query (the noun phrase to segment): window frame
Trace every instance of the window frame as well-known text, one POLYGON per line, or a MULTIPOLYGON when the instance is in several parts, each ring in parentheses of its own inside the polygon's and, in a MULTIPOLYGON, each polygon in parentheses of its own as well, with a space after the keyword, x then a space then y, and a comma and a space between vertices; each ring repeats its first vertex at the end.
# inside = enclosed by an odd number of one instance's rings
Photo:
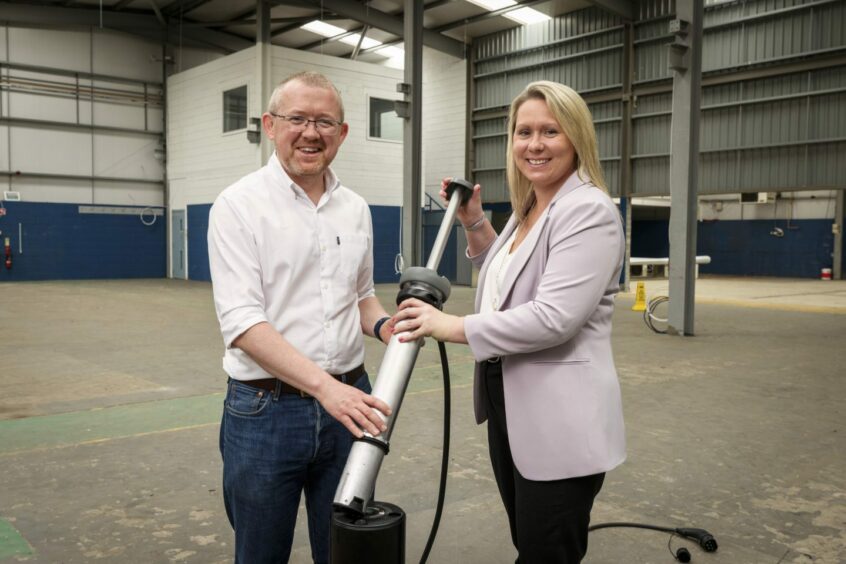
MULTIPOLYGON (((394 139, 382 137, 378 137, 371 135, 371 117, 372 113, 371 100, 374 99, 390 102, 402 101, 378 95, 374 95, 368 94, 366 102, 367 114, 366 125, 366 137, 368 141, 372 141, 399 144, 403 144, 403 139, 394 139)), ((402 120, 399 116, 397 116, 397 119, 402 120)))
POLYGON ((243 132, 249 130, 249 84, 246 83, 222 90, 221 97, 222 108, 221 109, 221 134, 224 136, 243 132), (226 98, 227 94, 243 88, 245 92, 244 99, 245 103, 244 108, 244 126, 240 128, 226 130, 226 114, 227 110, 226 103, 226 98))

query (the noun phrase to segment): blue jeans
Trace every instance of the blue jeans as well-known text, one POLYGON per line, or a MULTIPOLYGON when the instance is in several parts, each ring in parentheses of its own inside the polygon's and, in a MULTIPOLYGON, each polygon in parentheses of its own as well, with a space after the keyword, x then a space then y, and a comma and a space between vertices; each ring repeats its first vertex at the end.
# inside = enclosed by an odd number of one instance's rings
MULTIPOLYGON (((333 498, 354 438, 349 431, 326 412, 317 400, 284 393, 274 398, 274 393, 252 387, 230 379, 225 400, 220 433, 220 448, 223 460, 223 489, 226 512, 235 533, 235 564, 284 564, 289 559, 301 493, 305 491, 309 533, 313 561, 318 564, 328 563, 333 498)), ((368 393, 372 390, 366 372, 357 380, 356 387, 368 393)))

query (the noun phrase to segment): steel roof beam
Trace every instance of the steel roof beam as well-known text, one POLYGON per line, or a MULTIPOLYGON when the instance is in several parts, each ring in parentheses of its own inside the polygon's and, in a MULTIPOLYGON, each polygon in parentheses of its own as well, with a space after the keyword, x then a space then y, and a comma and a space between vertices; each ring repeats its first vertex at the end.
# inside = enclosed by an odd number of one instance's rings
POLYGON ((169 4, 161 10, 167 16, 172 16, 180 14, 186 14, 193 10, 194 10, 211 1, 212 0, 179 0, 179 1, 169 4))
MULTIPOLYGON (((155 16, 145 14, 105 10, 101 12, 97 9, 67 8, 53 6, 21 5, 0 3, 0 20, 16 23, 39 25, 46 24, 60 26, 74 25, 104 27, 150 38, 161 41, 165 29, 155 16)), ((227 53, 238 51, 253 46, 255 42, 236 35, 209 29, 186 28, 181 30, 182 40, 189 40, 194 44, 212 47, 227 53)), ((179 30, 170 28, 168 38, 172 42, 179 41, 179 30)))
POLYGON ((630 21, 634 19, 633 2, 625 0, 590 0, 591 3, 604 10, 613 14, 620 16, 624 19, 630 21))

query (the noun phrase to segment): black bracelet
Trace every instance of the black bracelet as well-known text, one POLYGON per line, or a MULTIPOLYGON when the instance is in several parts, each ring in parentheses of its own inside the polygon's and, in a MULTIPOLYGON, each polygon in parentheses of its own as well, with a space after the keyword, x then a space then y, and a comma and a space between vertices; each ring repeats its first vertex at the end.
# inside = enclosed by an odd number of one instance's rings
POLYGON ((386 316, 380 319, 375 323, 373 331, 375 336, 380 342, 384 342, 380 335, 380 331, 384 323, 390 320, 391 318, 386 316))

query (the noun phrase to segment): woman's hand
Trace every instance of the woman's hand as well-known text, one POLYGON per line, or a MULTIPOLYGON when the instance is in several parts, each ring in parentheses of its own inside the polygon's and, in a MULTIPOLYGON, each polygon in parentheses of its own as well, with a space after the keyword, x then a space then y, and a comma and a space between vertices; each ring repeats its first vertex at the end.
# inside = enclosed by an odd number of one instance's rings
POLYGON ((431 336, 437 340, 446 342, 467 343, 464 333, 464 323, 462 317, 446 314, 426 303, 416 298, 409 298, 401 303, 396 314, 393 316, 394 330, 401 342, 409 342, 427 336, 431 336))
MULTIPOLYGON (((457 209, 456 215, 462 225, 466 227, 474 224, 485 215, 482 206, 481 193, 481 186, 477 183, 473 188, 473 192, 471 198, 457 209)), ((441 198, 445 204, 448 202, 446 188, 452 180, 451 176, 442 180, 442 187, 440 193, 441 198)))

